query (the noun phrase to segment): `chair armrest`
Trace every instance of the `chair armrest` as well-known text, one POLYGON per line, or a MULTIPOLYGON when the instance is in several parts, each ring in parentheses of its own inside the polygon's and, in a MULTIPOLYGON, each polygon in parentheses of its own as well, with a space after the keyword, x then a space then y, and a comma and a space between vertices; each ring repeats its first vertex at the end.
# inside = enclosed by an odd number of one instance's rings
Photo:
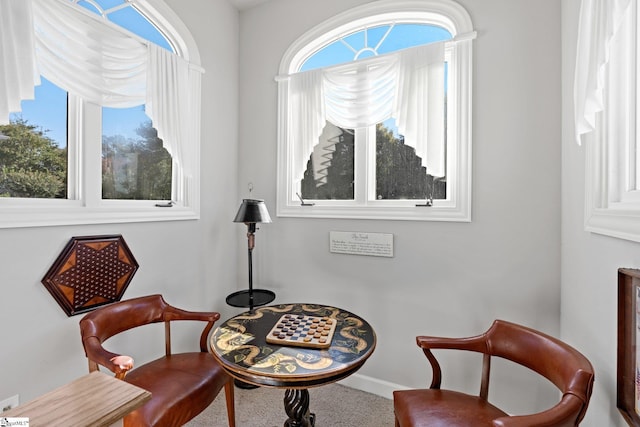
POLYGON ((437 337, 425 336, 420 336, 416 337, 416 344, 423 349, 451 349, 472 351, 484 353, 487 353, 487 343, 485 335, 477 335, 479 336, 460 338, 437 337))
POLYGON ((440 389, 442 378, 442 371, 439 363, 431 351, 433 349, 446 349, 463 350, 487 353, 487 347, 485 335, 474 336, 476 337, 458 338, 422 336, 416 336, 416 344, 422 349, 430 364, 432 369, 432 381, 430 385, 430 389, 440 389))
POLYGON ((535 414, 527 415, 504 417, 496 419, 492 422, 495 427, 517 427, 544 426, 551 425, 561 427, 575 427, 580 420, 576 420, 576 414, 579 414, 585 403, 575 395, 565 394, 560 402, 552 408, 535 414))
POLYGON ((86 355, 89 361, 105 367, 115 374, 116 378, 123 379, 127 372, 133 368, 133 359, 129 356, 117 354, 104 349, 97 337, 88 337, 83 341, 86 355))
POLYGON ((164 316, 164 321, 184 320, 203 321, 210 322, 214 322, 220 319, 220 314, 217 312, 200 312, 183 310, 172 306, 167 306, 164 316))
MULTIPOLYGON (((167 304, 164 314, 164 320, 168 322, 173 321, 189 320, 194 321, 203 321, 207 322, 201 334, 199 346, 201 352, 208 352, 208 336, 213 327, 215 322, 220 318, 220 314, 217 312, 200 312, 183 310, 167 304)), ((167 353, 170 353, 170 348, 167 348, 167 353)))

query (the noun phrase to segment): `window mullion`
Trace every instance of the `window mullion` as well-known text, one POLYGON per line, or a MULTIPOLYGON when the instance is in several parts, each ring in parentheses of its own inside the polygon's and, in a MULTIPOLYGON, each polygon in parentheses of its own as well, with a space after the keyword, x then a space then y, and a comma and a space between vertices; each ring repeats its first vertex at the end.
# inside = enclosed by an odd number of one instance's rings
POLYGON ((67 138, 66 142, 67 146, 67 198, 70 200, 77 200, 82 199, 82 182, 81 173, 82 169, 81 154, 81 146, 79 142, 82 131, 82 103, 79 97, 67 94, 67 138))
POLYGON ((82 172, 83 179, 82 194, 86 207, 98 207, 102 199, 102 143, 101 139, 102 119, 102 110, 100 106, 86 102, 83 102, 83 108, 84 118, 82 131, 79 143, 81 149, 80 156, 82 157, 84 168, 82 172))
POLYGON ((374 125, 362 130, 365 135, 365 143, 363 144, 366 148, 366 169, 367 167, 366 176, 366 193, 367 197, 364 203, 366 204, 377 199, 376 188, 377 183, 376 158, 376 126, 374 125))
POLYGON ((369 166, 367 161, 368 157, 368 133, 366 128, 355 128, 354 151, 354 200, 359 204, 365 204, 366 202, 368 192, 367 179, 369 175, 369 166))

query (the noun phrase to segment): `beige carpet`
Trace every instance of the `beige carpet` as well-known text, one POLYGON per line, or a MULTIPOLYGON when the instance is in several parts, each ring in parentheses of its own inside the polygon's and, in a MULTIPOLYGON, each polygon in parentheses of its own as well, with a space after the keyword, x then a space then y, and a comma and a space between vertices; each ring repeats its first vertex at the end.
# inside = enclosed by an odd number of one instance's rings
MULTIPOLYGON (((331 384, 309 389, 311 412, 316 414, 316 427, 394 427, 393 404, 391 400, 372 394, 353 389, 337 384, 331 384)), ((282 427, 287 417, 284 411, 284 389, 262 388, 247 390, 236 388, 235 398, 236 410, 236 427, 282 427)), ((197 417, 185 425, 185 427, 227 427, 227 421, 225 405, 224 391, 221 391, 211 406, 197 417)))

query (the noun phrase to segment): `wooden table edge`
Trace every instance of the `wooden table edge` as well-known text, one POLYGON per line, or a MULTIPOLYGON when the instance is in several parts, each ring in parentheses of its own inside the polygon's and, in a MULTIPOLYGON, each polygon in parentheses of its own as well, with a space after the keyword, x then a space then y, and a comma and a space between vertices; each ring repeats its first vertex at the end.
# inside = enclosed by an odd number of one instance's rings
POLYGON ((88 374, 17 407, 2 413, 3 418, 23 417, 28 418, 30 427, 96 427, 110 426, 151 399, 151 392, 101 372, 96 371, 88 374))

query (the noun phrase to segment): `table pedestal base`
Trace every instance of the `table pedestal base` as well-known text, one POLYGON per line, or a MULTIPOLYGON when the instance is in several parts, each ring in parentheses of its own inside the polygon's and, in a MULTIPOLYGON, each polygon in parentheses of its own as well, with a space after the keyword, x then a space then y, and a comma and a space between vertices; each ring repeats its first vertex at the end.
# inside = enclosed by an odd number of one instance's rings
POLYGON ((309 408, 310 397, 307 389, 287 389, 285 393, 284 402, 285 410, 289 418, 285 422, 284 427, 315 427, 315 414, 310 413, 309 408))

